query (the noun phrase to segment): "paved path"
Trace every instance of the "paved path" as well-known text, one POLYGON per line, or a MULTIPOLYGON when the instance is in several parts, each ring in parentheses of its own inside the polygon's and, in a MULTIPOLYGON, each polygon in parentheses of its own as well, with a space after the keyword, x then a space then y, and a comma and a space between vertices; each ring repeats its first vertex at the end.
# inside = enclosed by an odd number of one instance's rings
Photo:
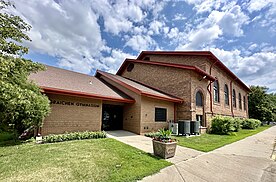
MULTIPOLYGON (((204 153, 191 149, 179 146, 178 145, 175 157, 167 160, 175 164, 163 169, 159 173, 146 177, 141 181, 147 182, 151 182, 158 181, 156 182, 168 181, 172 182, 176 181, 197 182, 203 181, 214 182, 234 182, 238 181, 247 182, 261 181, 268 182, 276 182, 276 162, 273 162, 271 158, 273 153, 273 146, 275 142, 276 134, 276 125, 260 133, 231 144, 208 153, 204 153)), ((108 133, 108 137, 114 138, 124 143, 145 151, 149 153, 153 153, 151 139, 147 137, 124 131, 112 131, 108 133)))
POLYGON ((261 181, 268 182, 276 182, 276 162, 271 160, 276 134, 276 125, 262 132, 257 134, 213 151, 208 153, 203 154, 191 159, 184 161, 163 169, 158 173, 152 176, 147 177, 141 180, 145 182, 147 181, 152 182, 156 181, 160 182, 169 180, 171 182, 175 181, 198 182, 204 181, 213 182, 238 182, 236 181, 247 182, 261 181))
MULTIPOLYGON (((115 131, 109 131, 108 130, 107 135, 109 138, 113 138, 124 143, 144 151, 148 153, 153 153, 152 140, 151 138, 140 135, 135 134, 127 131, 122 130, 119 130, 115 131)), ((204 153, 193 149, 188 148, 179 146, 177 146, 175 157, 168 159, 167 160, 175 164, 189 159, 194 158, 199 155, 203 154, 204 153)))

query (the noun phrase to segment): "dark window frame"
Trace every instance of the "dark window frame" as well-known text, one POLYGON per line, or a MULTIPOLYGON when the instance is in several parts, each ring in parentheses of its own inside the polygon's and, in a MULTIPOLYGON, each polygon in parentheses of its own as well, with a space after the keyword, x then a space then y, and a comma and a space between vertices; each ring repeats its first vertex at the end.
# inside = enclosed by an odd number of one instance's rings
POLYGON ((204 103, 203 105, 203 93, 201 91, 197 91, 196 94, 196 106, 199 107, 203 107, 204 103))
POLYGON ((155 122, 167 122, 167 108, 157 107, 155 107, 155 122), (161 113, 162 112, 164 113, 161 113))
POLYGON ((228 86, 229 85, 225 84, 224 89, 224 94, 225 100, 224 101, 226 105, 229 105, 229 91, 228 86))
POLYGON ((219 103, 220 102, 220 98, 219 95, 220 97, 219 88, 219 84, 218 80, 215 80, 213 86, 213 90, 214 94, 213 98, 214 102, 219 103))
POLYGON ((239 109, 243 110, 242 109, 242 100, 240 92, 238 98, 239 96, 238 100, 239 98, 239 109))
POLYGON ((246 103, 246 96, 243 96, 244 104, 244 110, 246 111, 247 110, 246 103))
POLYGON ((236 93, 234 88, 233 90, 232 98, 233 102, 233 107, 237 108, 236 107, 236 93))

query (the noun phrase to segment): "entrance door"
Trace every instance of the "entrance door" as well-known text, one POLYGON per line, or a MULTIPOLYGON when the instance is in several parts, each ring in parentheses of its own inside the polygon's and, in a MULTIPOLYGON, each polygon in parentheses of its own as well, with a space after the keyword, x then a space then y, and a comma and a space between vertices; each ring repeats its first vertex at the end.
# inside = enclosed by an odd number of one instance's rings
POLYGON ((118 130, 122 129, 123 119, 123 107, 121 106, 115 105, 103 104, 102 115, 102 130, 108 131, 109 130, 118 130))

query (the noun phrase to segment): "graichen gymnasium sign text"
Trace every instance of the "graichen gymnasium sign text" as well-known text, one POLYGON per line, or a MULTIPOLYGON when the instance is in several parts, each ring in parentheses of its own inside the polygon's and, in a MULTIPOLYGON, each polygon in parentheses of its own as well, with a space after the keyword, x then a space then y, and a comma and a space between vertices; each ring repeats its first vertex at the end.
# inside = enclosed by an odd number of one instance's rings
POLYGON ((99 107, 99 104, 90 103, 74 102, 69 101, 55 100, 50 100, 51 104, 60 105, 73 106, 88 107, 99 107))

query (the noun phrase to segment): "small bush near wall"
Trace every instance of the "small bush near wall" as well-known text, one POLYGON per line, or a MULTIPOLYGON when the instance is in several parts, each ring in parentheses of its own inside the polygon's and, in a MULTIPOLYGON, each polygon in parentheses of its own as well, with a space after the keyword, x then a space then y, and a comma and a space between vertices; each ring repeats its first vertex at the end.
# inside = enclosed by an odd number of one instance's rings
POLYGON ((261 121, 256 119, 243 119, 241 123, 243 129, 254 129, 258 128, 261 124, 261 121))
POLYGON ((235 132, 239 130, 241 124, 240 119, 236 118, 220 116, 216 116, 212 118, 211 131, 211 133, 216 134, 230 134, 231 132, 235 132))
POLYGON ((94 132, 87 131, 85 132, 77 132, 61 134, 53 135, 44 136, 43 139, 43 143, 49 143, 60 142, 74 140, 92 139, 101 138, 106 138, 106 133, 104 131, 94 132))
POLYGON ((161 134, 158 132, 153 132, 149 133, 146 133, 145 136, 147 137, 154 138, 159 136, 161 134))

